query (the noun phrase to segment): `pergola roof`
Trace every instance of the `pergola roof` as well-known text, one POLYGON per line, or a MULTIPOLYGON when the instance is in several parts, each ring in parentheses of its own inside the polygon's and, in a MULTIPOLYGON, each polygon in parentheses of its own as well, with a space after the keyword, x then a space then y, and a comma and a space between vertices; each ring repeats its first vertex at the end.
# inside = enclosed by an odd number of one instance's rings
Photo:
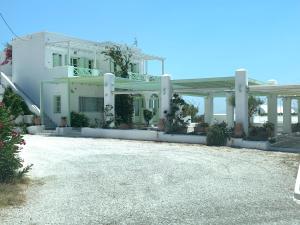
MULTIPOLYGON (((217 77, 215 78, 206 78, 192 79, 172 80, 173 91, 180 94, 188 95, 201 96, 205 96, 209 94, 213 94, 215 96, 225 96, 226 92, 233 92, 235 87, 235 77, 217 77)), ((115 93, 131 93, 156 92, 160 92, 160 81, 159 79, 151 81, 130 80, 125 78, 116 77, 115 84, 115 93)), ((86 84, 103 85, 104 81, 102 76, 98 76, 94 77, 80 77, 60 78, 53 81, 59 83, 61 82, 82 83, 86 84)), ((270 87, 266 85, 260 85, 264 83, 251 79, 249 79, 249 83, 250 87, 270 87)))
POLYGON ((249 92, 256 95, 262 95, 275 94, 279 96, 291 96, 293 97, 300 96, 300 84, 296 85, 268 85, 250 86, 249 88, 249 92))
MULTIPOLYGON (((49 46, 57 47, 62 48, 70 48, 78 50, 88 51, 92 52, 96 52, 96 54, 101 54, 103 50, 104 51, 106 47, 113 46, 117 46, 124 47, 127 45, 111 42, 96 42, 84 40, 73 38, 68 38, 70 39, 65 39, 60 41, 52 42, 47 42, 46 45, 49 46)), ((157 60, 161 61, 165 60, 165 58, 153 55, 143 53, 138 47, 134 46, 128 46, 133 54, 133 59, 146 60, 157 60)))

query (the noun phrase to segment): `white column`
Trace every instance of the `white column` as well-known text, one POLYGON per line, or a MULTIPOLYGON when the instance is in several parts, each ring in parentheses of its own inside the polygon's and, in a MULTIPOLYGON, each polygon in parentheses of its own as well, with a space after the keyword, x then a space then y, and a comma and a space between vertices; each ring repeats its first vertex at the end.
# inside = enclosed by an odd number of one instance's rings
POLYGON ((70 52, 70 41, 68 41, 68 47, 67 58, 68 62, 67 60, 67 65, 71 65, 70 62, 70 57, 71 59, 70 52))
POLYGON ((164 61, 166 60, 162 59, 161 63, 162 69, 162 74, 164 74, 164 61))
POLYGON ((275 128, 275 136, 277 133, 278 118, 277 105, 277 96, 274 94, 272 94, 268 96, 268 101, 267 99, 268 107, 268 122, 273 123, 275 128))
POLYGON ((95 49, 94 54, 94 61, 93 68, 96 69, 97 69, 97 52, 95 49))
POLYGON ((231 93, 226 93, 226 113, 227 123, 228 127, 234 127, 234 106, 232 104, 231 99, 233 96, 233 94, 231 93))
POLYGON ((213 119, 213 110, 214 112, 213 105, 213 97, 210 93, 207 97, 206 95, 204 99, 205 103, 205 107, 204 118, 205 123, 211 124, 213 119))
POLYGON ((244 131, 247 136, 248 134, 248 128, 249 124, 248 115, 248 82, 247 71, 244 69, 239 69, 235 71, 235 95, 236 115, 236 123, 239 123, 243 125, 244 131))
POLYGON ((299 105, 297 105, 298 109, 298 123, 300 123, 300 99, 298 96, 297 100, 297 104, 299 105))
MULTIPOLYGON (((105 73, 104 76, 104 108, 107 104, 108 105, 114 106, 113 107, 111 111, 112 114, 115 115, 115 97, 113 92, 115 89, 115 75, 111 73, 105 73)), ((103 119, 106 120, 106 118, 103 119)))
POLYGON ((148 62, 149 61, 145 60, 145 73, 147 76, 148 72, 148 62))
POLYGON ((170 110, 170 101, 172 97, 172 91, 171 76, 167 74, 161 76, 161 81, 160 104, 161 104, 160 109, 160 119, 165 119, 167 114, 170 110))
POLYGON ((291 133, 291 98, 289 97, 284 97, 283 100, 283 132, 286 133, 291 133))

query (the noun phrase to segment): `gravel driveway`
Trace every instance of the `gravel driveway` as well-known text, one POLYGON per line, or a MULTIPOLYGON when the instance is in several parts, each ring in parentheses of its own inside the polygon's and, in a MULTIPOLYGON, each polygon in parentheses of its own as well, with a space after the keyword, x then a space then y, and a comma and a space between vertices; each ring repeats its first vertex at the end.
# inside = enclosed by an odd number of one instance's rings
POLYGON ((29 187, 27 193, 27 203, 19 207, 0 209, 0 224, 22 225, 33 224, 70 224, 74 225, 113 224, 201 224, 229 224, 278 224, 295 225, 300 224, 300 207, 292 199, 299 156, 295 154, 267 152, 253 150, 209 147, 205 146, 105 139, 71 138, 36 136, 26 136, 27 145, 23 153, 26 162, 33 163, 34 167, 30 174, 33 180, 40 184, 34 184, 29 187))

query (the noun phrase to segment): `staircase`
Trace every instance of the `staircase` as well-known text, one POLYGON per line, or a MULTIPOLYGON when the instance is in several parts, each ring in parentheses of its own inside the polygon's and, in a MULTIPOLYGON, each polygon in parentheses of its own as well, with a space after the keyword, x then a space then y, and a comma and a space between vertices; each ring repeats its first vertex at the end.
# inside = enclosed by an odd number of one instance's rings
POLYGON ((43 123, 45 126, 45 130, 55 130, 57 126, 57 124, 53 122, 49 116, 47 114, 43 113, 43 123))

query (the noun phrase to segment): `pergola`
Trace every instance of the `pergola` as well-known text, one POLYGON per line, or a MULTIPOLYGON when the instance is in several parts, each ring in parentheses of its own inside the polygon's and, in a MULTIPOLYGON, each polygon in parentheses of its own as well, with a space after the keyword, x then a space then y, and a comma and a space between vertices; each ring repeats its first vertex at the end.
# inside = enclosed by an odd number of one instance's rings
MULTIPOLYGON (((68 58, 67 62, 70 63, 71 53, 73 51, 80 51, 89 52, 94 55, 94 68, 92 69, 96 69, 97 65, 96 66, 97 59, 102 52, 108 47, 119 46, 121 49, 126 50, 127 45, 111 42, 96 42, 78 39, 74 38, 70 39, 71 38, 65 38, 67 39, 53 42, 48 42, 47 41, 46 46, 52 47, 56 47, 60 48, 67 49, 68 55, 67 53, 67 58, 68 58)), ((148 74, 148 61, 159 61, 161 64, 161 74, 164 74, 164 68, 165 58, 149 54, 146 54, 141 51, 137 46, 128 46, 130 49, 131 54, 132 52, 132 60, 143 60, 145 64, 145 71, 142 71, 146 74, 148 74)))
MULTIPOLYGON (((136 80, 117 77, 114 74, 108 73, 103 76, 91 77, 77 77, 61 78, 51 82, 83 83, 104 86, 104 105, 110 105, 114 106, 114 95, 121 94, 137 94, 154 93, 160 96, 160 119, 165 118, 165 111, 169 111, 170 107, 170 103, 173 93, 177 93, 181 95, 198 96, 204 97, 205 103, 205 122, 211 123, 213 119, 213 101, 214 97, 226 97, 226 114, 228 126, 234 126, 234 113, 235 115, 235 122, 243 125, 245 133, 248 134, 248 95, 265 96, 268 98, 268 121, 273 123, 276 128, 278 123, 277 110, 277 104, 278 98, 283 98, 283 130, 286 134, 291 132, 291 99, 298 99, 298 110, 300 105, 300 85, 273 85, 265 83, 252 79, 248 79, 246 70, 240 69, 235 72, 235 76, 209 78, 185 79, 171 80, 171 75, 164 75, 149 80, 136 80), (231 103, 230 98, 235 95, 235 110, 231 103)), ((298 116, 300 122, 300 112, 298 116)))

